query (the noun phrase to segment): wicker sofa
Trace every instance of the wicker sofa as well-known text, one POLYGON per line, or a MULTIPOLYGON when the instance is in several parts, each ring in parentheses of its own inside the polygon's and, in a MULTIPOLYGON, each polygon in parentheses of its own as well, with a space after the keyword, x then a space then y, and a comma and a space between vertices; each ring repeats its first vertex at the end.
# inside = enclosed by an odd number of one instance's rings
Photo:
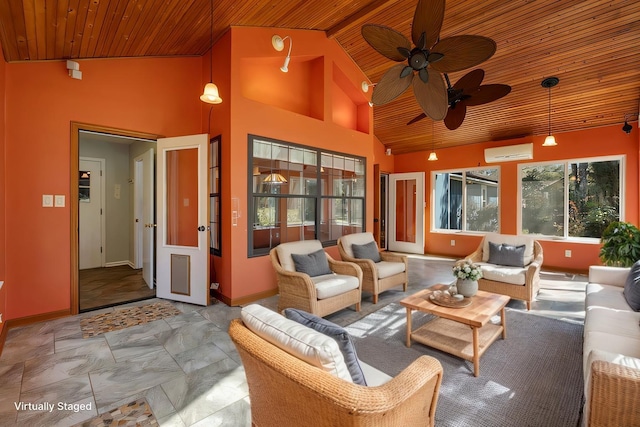
POLYGON ((583 364, 585 405, 583 411, 583 426, 640 426, 640 312, 633 311, 622 294, 630 268, 591 266, 589 272, 589 282, 586 289, 583 355, 583 364))
MULTIPOLYGON (((266 329, 283 326, 275 322, 254 331, 246 325, 256 329, 255 323, 246 323, 241 319, 234 319, 229 326, 229 334, 239 353, 246 373, 251 407, 252 425, 260 427, 303 426, 433 426, 439 390, 442 378, 442 366, 438 360, 429 356, 422 356, 393 378, 360 361, 368 386, 360 385, 336 376, 293 355, 290 348, 286 350, 262 337, 266 329)), ((316 334, 329 338, 304 325, 296 325, 311 342, 320 342, 316 334)), ((291 339, 289 335, 298 337, 291 328, 286 335, 285 341, 299 343, 298 339, 291 339)), ((276 313, 271 313, 283 319, 277 322, 293 322, 276 313)))
POLYGON ((478 282, 478 289, 485 291, 506 295, 514 299, 525 301, 528 311, 531 307, 531 303, 539 291, 540 271, 543 261, 543 251, 541 245, 531 236, 519 236, 494 233, 487 233, 476 250, 470 255, 465 258, 481 266, 483 277, 478 282), (524 260, 524 267, 498 265, 490 263, 490 249, 489 242, 497 244, 505 244, 514 246, 525 245, 524 260))

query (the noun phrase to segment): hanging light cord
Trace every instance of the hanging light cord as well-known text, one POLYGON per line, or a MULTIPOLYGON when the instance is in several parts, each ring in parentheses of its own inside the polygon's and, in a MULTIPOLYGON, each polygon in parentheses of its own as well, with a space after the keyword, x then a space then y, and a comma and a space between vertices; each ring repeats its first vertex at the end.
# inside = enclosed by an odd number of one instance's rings
POLYGON ((551 87, 549 87, 549 95, 548 116, 548 130, 550 136, 551 134, 551 87))
POLYGON ((213 48, 213 21, 214 23, 213 16, 214 12, 213 5, 213 0, 210 0, 210 56, 211 54, 210 63, 210 82, 213 82, 212 75, 212 68, 213 48))

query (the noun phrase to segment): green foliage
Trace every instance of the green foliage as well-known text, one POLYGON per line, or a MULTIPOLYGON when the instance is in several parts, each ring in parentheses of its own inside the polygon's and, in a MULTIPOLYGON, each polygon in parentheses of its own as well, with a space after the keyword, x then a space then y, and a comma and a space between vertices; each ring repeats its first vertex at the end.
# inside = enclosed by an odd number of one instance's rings
POLYGON ((600 258, 605 265, 611 266, 630 267, 640 258, 640 229, 629 223, 616 221, 609 224, 604 231, 601 238, 602 247, 600 253, 600 258))

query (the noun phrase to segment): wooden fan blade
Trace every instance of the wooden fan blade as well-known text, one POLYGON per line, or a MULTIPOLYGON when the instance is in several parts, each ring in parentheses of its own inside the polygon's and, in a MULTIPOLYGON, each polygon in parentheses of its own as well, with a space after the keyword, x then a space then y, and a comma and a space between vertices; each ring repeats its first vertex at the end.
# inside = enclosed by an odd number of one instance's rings
POLYGON ((453 108, 450 107, 444 120, 445 126, 450 130, 454 130, 461 126, 465 118, 467 108, 464 102, 460 102, 453 108))
POLYGON ((445 9, 445 0, 419 0, 415 10, 412 28, 412 39, 415 46, 419 48, 423 48, 419 44, 420 38, 423 32, 425 33, 425 48, 428 49, 435 45, 438 40, 443 21, 445 9))
POLYGON ((404 35, 388 27, 380 25, 367 24, 362 27, 361 32, 364 39, 377 51, 384 56, 397 62, 403 61, 408 58, 398 51, 398 48, 403 48, 409 51, 411 50, 411 44, 404 35))
POLYGON ((410 125, 427 117, 428 116, 424 113, 421 113, 421 114, 410 120, 407 124, 408 125, 410 125))
POLYGON ((510 93, 511 87, 507 85, 499 84, 492 84, 488 85, 483 85, 478 88, 478 90, 468 94, 471 96, 465 100, 466 105, 471 106, 481 105, 487 103, 492 102, 505 96, 510 93))
POLYGON ((444 58, 437 62, 430 64, 432 68, 438 71, 447 73, 462 70, 476 66, 488 59, 496 52, 496 43, 491 39, 483 36, 467 35, 460 35, 446 38, 440 41, 433 47, 433 51, 444 54, 444 58))
POLYGON ((446 86, 442 77, 438 72, 428 69, 429 75, 428 83, 425 84, 421 79, 417 78, 413 80, 413 90, 417 101, 425 114, 433 120, 438 121, 442 120, 446 116, 448 108, 448 96, 446 86))
POLYGON ((374 88, 372 95, 371 102, 375 105, 383 105, 393 100, 402 94, 410 85, 414 75, 413 73, 409 73, 406 77, 400 77, 401 73, 406 66, 405 64, 397 64, 389 69, 374 88))
POLYGON ((457 81, 452 87, 457 90, 462 90, 466 93, 469 93, 478 89, 481 84, 485 74, 482 69, 476 69, 466 74, 457 81))

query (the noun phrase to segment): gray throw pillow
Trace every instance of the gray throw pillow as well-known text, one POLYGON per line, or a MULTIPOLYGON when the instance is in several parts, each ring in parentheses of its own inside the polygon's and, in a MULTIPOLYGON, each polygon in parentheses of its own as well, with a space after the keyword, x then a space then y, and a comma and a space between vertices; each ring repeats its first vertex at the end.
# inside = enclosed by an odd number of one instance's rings
POLYGON ((362 245, 352 244, 352 250, 355 258, 362 259, 369 259, 376 263, 381 261, 380 253, 379 253, 377 245, 375 241, 370 242, 362 245))
POLYGON ((631 308, 635 311, 640 311, 640 261, 637 261, 631 268, 626 280, 623 292, 624 297, 631 308))
POLYGON ((329 274, 332 274, 324 249, 318 249, 320 250, 307 254, 291 254, 297 272, 305 273, 312 277, 329 274))
POLYGON ((497 244, 489 241, 489 263, 498 265, 520 267, 524 267, 524 259, 525 245, 516 246, 504 244, 497 244))
POLYGON ((284 312, 285 317, 317 331, 332 338, 336 341, 343 356, 348 369, 355 384, 366 385, 366 381, 350 335, 340 326, 325 319, 299 309, 287 308, 284 312))

